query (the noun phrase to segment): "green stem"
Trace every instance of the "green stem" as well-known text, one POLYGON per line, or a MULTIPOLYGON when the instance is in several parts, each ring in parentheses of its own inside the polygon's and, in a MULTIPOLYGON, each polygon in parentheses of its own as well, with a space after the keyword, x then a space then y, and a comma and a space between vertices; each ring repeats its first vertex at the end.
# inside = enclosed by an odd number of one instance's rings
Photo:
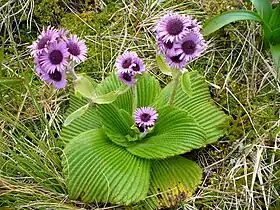
POLYGON ((73 79, 74 80, 78 79, 77 78, 77 75, 74 70, 74 67, 71 63, 69 68, 67 68, 69 74, 73 79))
POLYGON ((179 77, 180 79, 181 72, 178 70, 175 74, 174 76, 173 74, 173 86, 174 84, 173 88, 170 98, 169 104, 172 105, 174 104, 175 95, 176 95, 177 88, 179 81, 179 77))
POLYGON ((137 106, 137 91, 136 93, 137 89, 136 91, 136 85, 133 85, 132 87, 133 101, 133 112, 136 110, 137 106))

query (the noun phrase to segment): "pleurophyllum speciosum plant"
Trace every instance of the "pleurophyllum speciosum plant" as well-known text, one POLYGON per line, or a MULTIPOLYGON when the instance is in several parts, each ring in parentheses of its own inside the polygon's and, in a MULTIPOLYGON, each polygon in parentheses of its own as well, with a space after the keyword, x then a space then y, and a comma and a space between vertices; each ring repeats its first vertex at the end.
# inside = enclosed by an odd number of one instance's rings
POLYGON ((43 31, 39 38, 31 47, 35 59, 37 72, 41 79, 51 84, 56 88, 63 88, 67 84, 66 75, 73 76, 75 93, 71 94, 70 104, 62 130, 61 137, 66 143, 62 158, 63 171, 70 199, 79 199, 85 202, 105 202, 128 205, 139 203, 154 209, 161 207, 168 207, 176 205, 194 192, 202 180, 202 170, 196 163, 179 155, 205 146, 218 140, 225 133, 221 126, 226 117, 223 112, 218 110, 211 100, 207 85, 203 77, 194 71, 188 72, 184 69, 191 61, 199 57, 205 50, 207 45, 200 32, 201 27, 197 21, 188 16, 169 13, 158 21, 155 30, 160 55, 157 59, 160 69, 174 77, 173 81, 162 89, 157 79, 148 73, 144 63, 135 52, 126 51, 116 59, 116 67, 117 71, 98 84, 92 79, 84 75, 76 75, 73 66, 85 59, 86 49, 84 42, 64 29, 57 30, 50 27, 43 31))

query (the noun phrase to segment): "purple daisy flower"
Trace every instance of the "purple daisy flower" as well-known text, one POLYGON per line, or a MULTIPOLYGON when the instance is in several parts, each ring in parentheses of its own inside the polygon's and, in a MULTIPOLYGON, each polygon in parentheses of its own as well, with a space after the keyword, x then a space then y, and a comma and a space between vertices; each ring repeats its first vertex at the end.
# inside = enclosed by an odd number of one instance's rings
POLYGON ((157 45, 158 43, 159 52, 163 54, 167 54, 174 53, 173 42, 169 41, 170 40, 166 41, 166 42, 161 39, 163 38, 157 37, 157 45))
POLYGON ((187 27, 190 27, 191 25, 190 21, 189 20, 186 16, 172 13, 169 13, 161 18, 158 22, 156 28, 156 32, 158 37, 161 37, 164 42, 171 41, 169 42, 177 41, 183 38, 187 33, 189 31, 187 27))
POLYGON ((41 67, 37 65, 36 68, 39 78, 49 84, 51 84, 55 87, 53 88, 60 89, 65 88, 67 84, 66 75, 65 77, 65 72, 63 72, 56 70, 53 72, 44 71, 41 67))
POLYGON ((130 72, 117 71, 119 72, 117 73, 118 75, 119 80, 126 84, 127 86, 131 86, 135 84, 136 83, 136 79, 134 75, 130 72))
POLYGON ((124 53, 116 58, 116 63, 115 65, 118 71, 127 72, 129 72, 134 59, 138 57, 136 53, 134 52, 130 52, 128 51, 124 53))
POLYGON ((190 24, 191 25, 186 28, 190 30, 190 31, 199 32, 201 31, 202 27, 200 23, 199 23, 197 19, 193 19, 191 16, 187 16, 188 19, 190 23, 190 24))
POLYGON ((77 62, 78 63, 82 62, 86 60, 87 48, 84 40, 79 40, 79 38, 75 35, 71 35, 69 39, 68 39, 66 43, 67 43, 68 52, 70 53, 70 58, 77 62))
POLYGON ((130 69, 132 74, 142 74, 145 70, 145 65, 143 61, 143 60, 138 57, 134 57, 132 61, 132 63, 129 68, 130 69))
POLYGON ((140 107, 142 108, 137 108, 134 112, 134 119, 136 124, 139 128, 140 131, 141 129, 141 128, 145 130, 149 127, 155 126, 154 125, 158 117, 158 113, 157 112, 154 108, 150 107, 140 107))
POLYGON ((55 42, 56 40, 59 36, 58 32, 54 27, 48 26, 46 30, 45 31, 44 27, 41 33, 36 41, 32 43, 32 45, 27 48, 30 48, 32 50, 31 53, 31 55, 35 55, 39 53, 43 53, 41 52, 46 51, 48 50, 46 49, 49 44, 55 42))
POLYGON ((182 58, 182 55, 180 54, 174 54, 172 55, 165 55, 165 58, 166 62, 170 67, 175 68, 181 70, 185 67, 188 63, 186 59, 182 58))
POLYGON ((69 55, 68 48, 66 47, 66 43, 63 41, 62 41, 55 43, 51 43, 48 48, 48 52, 41 52, 43 53, 39 56, 39 61, 42 68, 47 70, 49 72, 54 73, 56 69, 58 71, 63 71, 66 67, 68 65, 68 61, 67 59, 69 55))
POLYGON ((197 58, 206 50, 207 46, 206 42, 205 41, 200 33, 192 32, 190 32, 179 42, 175 44, 174 45, 174 49, 175 47, 176 54, 181 54, 180 59, 183 59, 187 61, 188 62, 196 58, 197 58))

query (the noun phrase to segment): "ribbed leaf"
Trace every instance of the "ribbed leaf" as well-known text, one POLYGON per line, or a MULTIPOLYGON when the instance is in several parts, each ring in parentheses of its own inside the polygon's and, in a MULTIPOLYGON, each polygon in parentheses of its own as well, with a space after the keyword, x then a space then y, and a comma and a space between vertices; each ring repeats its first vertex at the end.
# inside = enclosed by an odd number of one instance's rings
POLYGON ((270 18, 272 13, 272 6, 270 0, 251 0, 251 1, 254 5, 257 11, 257 12, 261 18, 266 22, 264 23, 269 23, 270 18))
POLYGON ((159 83, 156 79, 149 74, 144 74, 139 80, 137 84, 137 107, 149 106, 149 105, 153 104, 153 103, 158 96, 161 90, 159 83))
POLYGON ((192 96, 192 89, 191 84, 190 75, 194 73, 192 72, 184 72, 181 78, 181 86, 183 91, 190 97, 192 96))
MULTIPOLYGON (((91 129, 97 128, 101 128, 101 124, 100 119, 95 107, 89 107, 84 114, 80 117, 73 120, 68 126, 64 126, 62 127, 61 138, 63 141, 68 142, 73 138, 81 133, 82 133, 91 129)), ((70 105, 66 112, 66 113, 64 117, 66 120, 68 116, 80 108, 84 106, 89 102, 86 98, 82 98, 75 96, 74 91, 71 91, 70 98, 70 105)))
POLYGON ((67 144, 64 150, 63 165, 63 172, 66 178, 66 183, 69 195, 71 199, 80 199, 85 202, 105 202, 127 204, 141 200, 145 198, 148 191, 149 183, 150 161, 136 157, 128 152, 123 148, 111 142, 102 130, 98 129, 96 130, 91 130, 80 135, 67 144))
POLYGON ((131 145, 126 149, 131 153, 140 157, 147 158, 151 159, 164 158, 184 153, 197 148, 204 146, 205 142, 205 134, 203 130, 195 121, 192 117, 188 115, 185 111, 171 107, 165 107, 159 110, 158 109, 159 116, 154 131, 142 140, 137 142, 135 145, 131 145))
MULTIPOLYGON (((207 144, 214 142, 225 133, 224 129, 220 125, 226 120, 226 116, 223 112, 218 110, 211 100, 207 84, 205 82, 204 78, 194 71, 190 76, 192 92, 192 97, 188 96, 182 89, 181 84, 179 84, 175 97, 174 104, 176 107, 184 109, 188 113, 194 118, 205 131, 206 133, 207 144)), ((173 86, 173 84, 171 81, 164 89, 158 101, 158 107, 164 106, 169 100, 173 86)))
POLYGON ((121 111, 115 105, 111 104, 107 104, 105 105, 97 105, 97 107, 98 113, 102 122, 103 128, 109 138, 115 143, 122 146, 127 146, 128 142, 126 135, 134 136, 134 132, 130 129, 132 125, 133 120, 131 119, 132 117, 128 114, 124 114, 125 110, 121 111))
POLYGON ((222 14, 215 16, 215 17, 204 24, 203 29, 202 31, 205 36, 210 34, 216 31, 226 25, 232 22, 243 20, 252 20, 257 21, 262 23, 263 21, 262 19, 257 13, 249 11, 243 10, 245 11, 239 10, 237 11, 232 11, 226 12, 222 14))
POLYGON ((158 205, 163 208, 175 207, 192 194, 201 182, 202 176, 202 172, 200 167, 194 162, 185 158, 178 156, 166 159, 152 161, 151 168, 151 181, 150 188, 151 194, 155 196, 153 200, 156 200, 158 205))
MULTIPOLYGON (((110 76, 106 77, 106 78, 101 84, 97 85, 96 90, 100 95, 102 94, 106 94, 113 91, 117 91, 123 87, 123 85, 118 79, 116 75, 117 74, 112 73, 110 76)), ((126 110, 127 112, 131 114, 132 112, 132 94, 131 90, 129 90, 124 94, 120 95, 113 103, 115 105, 119 108, 122 109, 126 110)))

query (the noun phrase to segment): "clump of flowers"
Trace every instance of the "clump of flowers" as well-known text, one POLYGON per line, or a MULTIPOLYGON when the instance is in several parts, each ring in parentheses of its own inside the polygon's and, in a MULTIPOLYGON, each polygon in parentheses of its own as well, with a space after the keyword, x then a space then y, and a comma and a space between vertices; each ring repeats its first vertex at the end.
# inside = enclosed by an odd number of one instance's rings
POLYGON ((164 56, 167 63, 172 67, 181 70, 189 63, 193 60, 199 57, 205 50, 207 46, 206 42, 203 37, 201 33, 201 26, 197 20, 189 16, 176 14, 177 13, 169 13, 164 16, 158 21, 155 29, 156 33, 156 37, 158 45, 159 50, 164 56))
POLYGON ((116 65, 117 70, 117 74, 119 79, 125 84, 128 86, 131 86, 135 84, 137 75, 139 75, 143 74, 144 71, 145 73, 145 65, 143 61, 138 57, 137 53, 128 51, 117 57, 115 67, 116 65))
POLYGON ((45 29, 43 29, 37 40, 33 42, 31 46, 28 47, 31 49, 31 55, 34 57, 35 67, 37 74, 41 80, 53 85, 56 89, 60 89, 65 87, 67 83, 66 73, 71 71, 73 74, 73 68, 75 64, 78 64, 86 60, 87 49, 84 40, 80 40, 76 35, 73 35, 63 28, 59 29, 55 29, 54 27, 49 26, 45 29))

